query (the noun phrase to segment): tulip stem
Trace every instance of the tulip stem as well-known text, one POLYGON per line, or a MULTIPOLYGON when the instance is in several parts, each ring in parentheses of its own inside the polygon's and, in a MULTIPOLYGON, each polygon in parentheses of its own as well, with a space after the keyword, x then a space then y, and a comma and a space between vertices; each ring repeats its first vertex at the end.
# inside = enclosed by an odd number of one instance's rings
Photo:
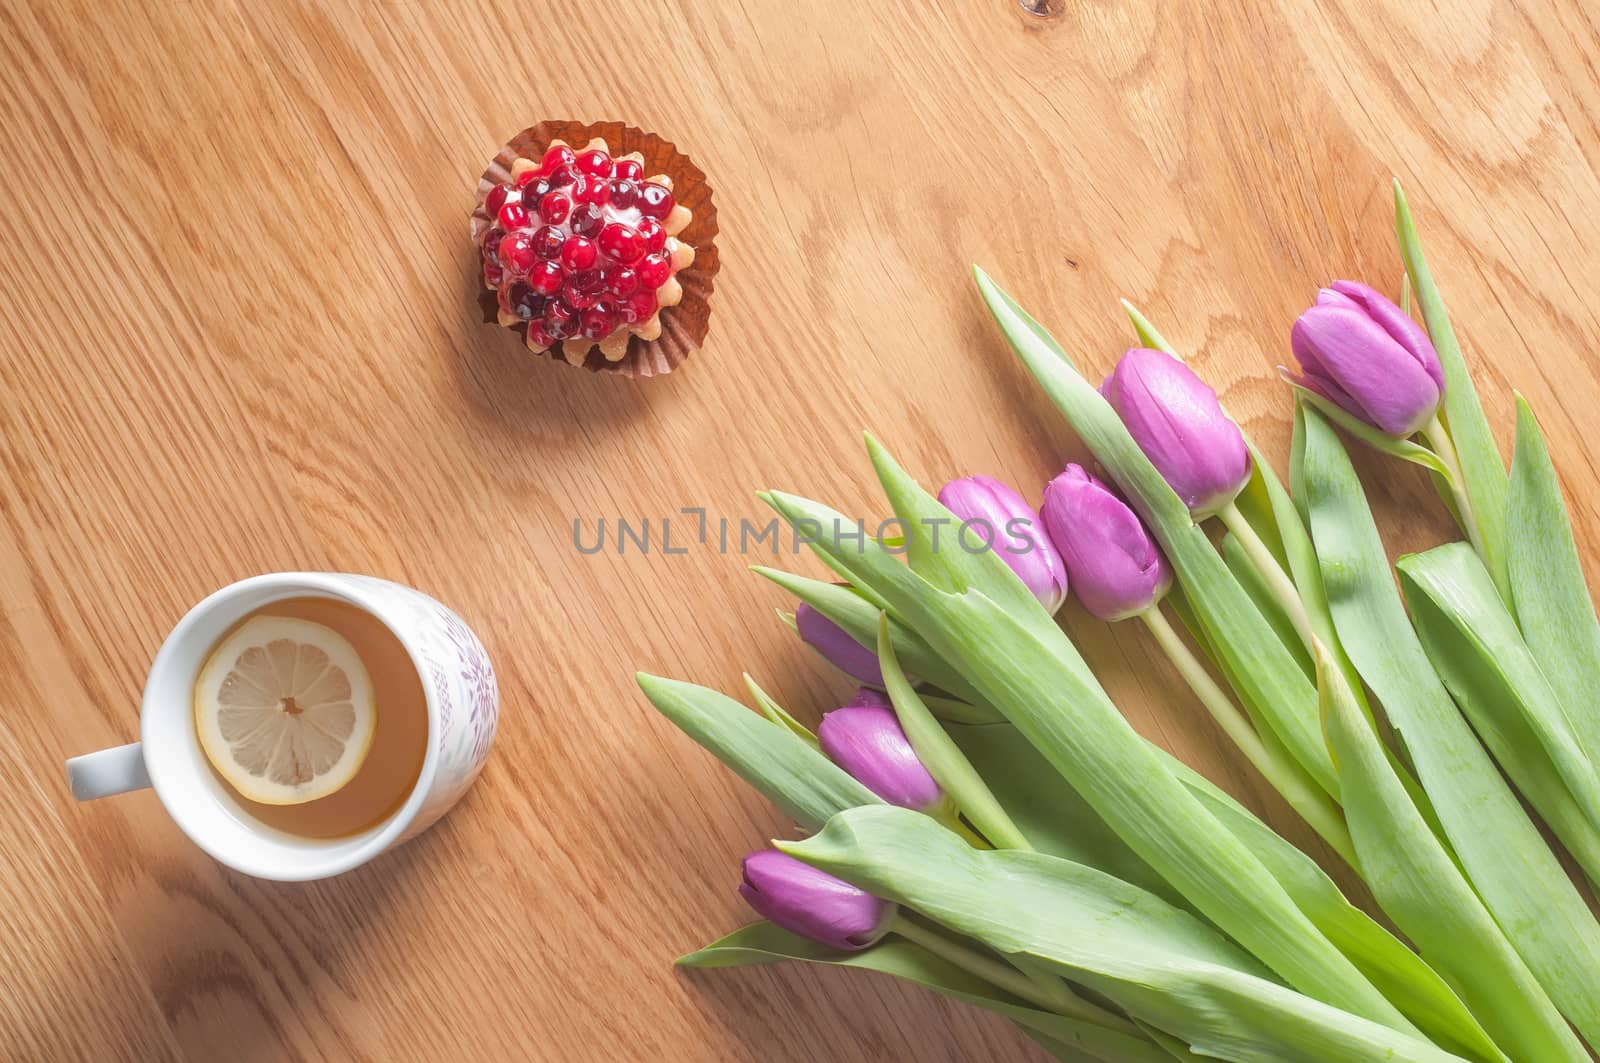
POLYGON ((1443 478, 1450 490, 1458 520, 1470 543, 1490 571, 1503 598, 1509 603, 1511 597, 1502 572, 1490 562, 1477 516, 1468 492, 1458 453, 1449 432, 1437 414, 1420 432, 1448 471, 1443 478))
POLYGON ((1237 507, 1236 502, 1231 502, 1217 514, 1243 548, 1251 562, 1282 607, 1308 652, 1314 654, 1315 632, 1311 620, 1298 590, 1280 563, 1237 507))
POLYGON ((1284 754, 1274 752, 1186 644, 1161 611, 1158 603, 1139 615, 1171 661, 1214 720, 1246 758, 1312 828, 1352 867, 1358 867, 1353 842, 1341 812, 1328 795, 1284 754))
POLYGON ((938 957, 956 965, 1012 995, 1042 1009, 1135 1036, 1143 1036, 1142 1032, 1131 1022, 1081 998, 1058 977, 1035 979, 993 955, 982 952, 933 928, 914 922, 900 911, 891 919, 890 930, 938 957))

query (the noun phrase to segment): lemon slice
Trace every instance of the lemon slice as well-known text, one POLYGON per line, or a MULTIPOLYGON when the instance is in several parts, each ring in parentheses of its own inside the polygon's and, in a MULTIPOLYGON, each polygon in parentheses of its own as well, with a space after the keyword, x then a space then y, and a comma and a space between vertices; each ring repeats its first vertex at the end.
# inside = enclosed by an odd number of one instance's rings
POLYGON ((201 746, 215 770, 244 798, 266 804, 285 805, 309 802, 336 792, 356 775, 369 751, 375 730, 376 714, 371 679, 353 646, 335 630, 313 622, 285 617, 257 616, 242 624, 214 649, 201 671, 194 690, 195 719, 201 746))

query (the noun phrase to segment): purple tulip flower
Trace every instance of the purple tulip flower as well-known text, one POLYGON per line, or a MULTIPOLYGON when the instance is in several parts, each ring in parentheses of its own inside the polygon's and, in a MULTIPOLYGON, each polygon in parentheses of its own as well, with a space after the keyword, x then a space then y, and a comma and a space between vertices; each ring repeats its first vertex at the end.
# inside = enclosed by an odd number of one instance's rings
POLYGON ((1107 487, 1077 464, 1070 464, 1045 489, 1042 511, 1046 529, 1064 559, 1074 592, 1089 613, 1103 620, 1114 621, 1140 614, 1157 602, 1171 587, 1171 571, 1137 514, 1107 487))
POLYGON ((888 932, 897 907, 778 850, 763 850, 747 856, 743 863, 743 881, 738 890, 756 912, 778 926, 840 951, 858 951, 873 945, 888 932))
POLYGON ((985 475, 949 481, 939 493, 939 501, 963 521, 959 533, 967 545, 956 544, 956 548, 976 549, 975 540, 988 544, 1006 563, 1050 613, 1055 613, 1065 601, 1068 588, 1067 573, 1059 555, 1044 532, 1037 512, 1014 490, 1002 482, 985 475))
POLYGON ((862 688, 848 705, 825 714, 817 731, 820 747, 829 758, 884 801, 897 806, 923 811, 936 809, 945 798, 941 788, 922 763, 906 736, 888 699, 878 692, 862 688))
POLYGON ((1428 424, 1434 417, 1444 389, 1444 376, 1435 348, 1422 328, 1386 297, 1365 284, 1337 280, 1319 292, 1317 303, 1298 318, 1291 331, 1291 347, 1302 373, 1295 382, 1327 398, 1357 418, 1396 438, 1407 438, 1428 424))
POLYGON ((880 687, 884 683, 876 652, 865 647, 830 619, 807 603, 801 603, 795 610, 795 623, 800 638, 836 667, 861 682, 880 687))
POLYGON ((1178 359, 1157 350, 1138 348, 1128 350, 1100 389, 1141 449, 1198 520, 1214 515, 1232 501, 1248 482, 1252 471, 1251 459, 1240 429, 1223 411, 1214 391, 1178 359))

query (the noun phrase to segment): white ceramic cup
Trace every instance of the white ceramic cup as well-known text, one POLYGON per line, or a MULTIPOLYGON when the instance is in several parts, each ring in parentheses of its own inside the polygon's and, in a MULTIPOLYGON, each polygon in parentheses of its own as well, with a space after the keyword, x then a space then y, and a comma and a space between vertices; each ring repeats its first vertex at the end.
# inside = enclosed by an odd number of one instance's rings
POLYGON ((140 720, 140 741, 67 760, 67 772, 73 795, 82 801, 151 786, 171 818, 197 845, 223 864, 255 877, 288 881, 319 879, 347 871, 429 827, 463 795, 482 767, 495 733, 499 709, 495 676, 480 641, 454 612, 420 591, 380 579, 345 574, 281 573, 249 578, 217 591, 185 614, 160 648, 144 689, 140 720), (301 597, 332 598, 358 607, 383 622, 401 642, 421 677, 427 704, 429 740, 419 778, 402 806, 383 821, 358 834, 334 839, 312 839, 281 832, 248 814, 214 775, 199 744, 192 716, 192 686, 208 653, 224 633, 251 612, 273 601, 301 597))

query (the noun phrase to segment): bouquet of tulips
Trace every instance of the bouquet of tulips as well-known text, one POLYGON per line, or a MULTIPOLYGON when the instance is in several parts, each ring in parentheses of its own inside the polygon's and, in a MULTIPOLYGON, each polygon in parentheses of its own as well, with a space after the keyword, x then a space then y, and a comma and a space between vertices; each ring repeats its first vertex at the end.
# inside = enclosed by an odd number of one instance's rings
POLYGON ((1287 486, 1148 320, 1127 306, 1139 342, 1096 389, 1046 331, 980 270, 976 285, 1007 340, 1094 456, 1099 475, 1072 464, 1046 487, 1040 512, 999 481, 963 478, 929 494, 871 437, 866 442, 898 533, 873 537, 824 503, 773 491, 761 496, 840 579, 836 583, 759 570, 801 602, 791 620, 802 638, 864 686, 813 732, 750 681, 757 712, 707 688, 641 674, 639 683, 656 708, 774 802, 807 835, 749 856, 740 890, 763 919, 680 961, 700 968, 794 960, 872 969, 1007 1016, 1058 1060, 1587 1061, 1600 1045, 1600 924, 1552 846, 1558 843, 1592 884, 1600 870, 1600 631, 1552 464, 1533 414, 1520 399, 1514 458, 1506 471, 1397 186, 1397 231, 1407 282, 1398 304, 1362 283, 1334 282, 1292 327, 1294 430, 1287 486), (1351 904, 1320 866, 1207 780, 1131 729, 1053 615, 1070 592, 1097 618, 1141 621, 1241 753, 1369 887, 1384 923, 1351 904), (1400 559, 1395 576, 1347 449, 1348 439, 1427 467, 1466 539, 1400 559))

